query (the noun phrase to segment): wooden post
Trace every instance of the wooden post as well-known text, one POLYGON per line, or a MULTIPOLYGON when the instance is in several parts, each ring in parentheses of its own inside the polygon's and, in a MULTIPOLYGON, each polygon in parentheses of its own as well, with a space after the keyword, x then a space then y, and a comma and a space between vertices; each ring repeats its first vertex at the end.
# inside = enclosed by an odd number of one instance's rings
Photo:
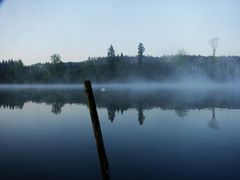
POLYGON ((91 118, 93 129, 96 143, 98 154, 99 159, 100 163, 102 176, 104 180, 109 180, 109 169, 108 162, 104 146, 104 142, 102 136, 100 124, 97 111, 94 97, 92 88, 91 84, 92 83, 88 80, 84 82, 85 93, 87 97, 88 105, 89 110, 91 118))

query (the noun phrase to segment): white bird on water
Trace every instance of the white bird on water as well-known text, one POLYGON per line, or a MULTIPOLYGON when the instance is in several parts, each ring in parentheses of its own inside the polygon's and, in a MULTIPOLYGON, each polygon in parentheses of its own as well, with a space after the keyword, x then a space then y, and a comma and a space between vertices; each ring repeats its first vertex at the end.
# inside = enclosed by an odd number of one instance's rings
POLYGON ((101 88, 101 91, 104 92, 107 90, 105 88, 101 88))

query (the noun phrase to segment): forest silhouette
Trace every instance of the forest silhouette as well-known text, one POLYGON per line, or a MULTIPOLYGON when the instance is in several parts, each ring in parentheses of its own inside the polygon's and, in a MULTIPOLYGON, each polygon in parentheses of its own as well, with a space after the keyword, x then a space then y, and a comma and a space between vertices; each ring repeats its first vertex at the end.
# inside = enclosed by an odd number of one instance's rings
POLYGON ((126 83, 138 81, 172 82, 176 82, 184 79, 207 80, 218 82, 238 81, 240 76, 240 56, 215 56, 215 49, 213 49, 214 55, 210 56, 189 55, 183 50, 179 50, 176 55, 172 55, 159 57, 144 55, 145 49, 141 42, 138 47, 138 52, 136 56, 129 56, 122 53, 116 55, 116 53, 113 46, 111 45, 107 52, 107 56, 105 57, 88 58, 88 60, 77 62, 62 62, 60 54, 55 54, 50 57, 50 62, 33 64, 28 66, 23 64, 22 60, 3 60, 0 64, 0 83, 58 83, 82 83, 87 79, 95 83, 100 83, 121 82, 126 83))

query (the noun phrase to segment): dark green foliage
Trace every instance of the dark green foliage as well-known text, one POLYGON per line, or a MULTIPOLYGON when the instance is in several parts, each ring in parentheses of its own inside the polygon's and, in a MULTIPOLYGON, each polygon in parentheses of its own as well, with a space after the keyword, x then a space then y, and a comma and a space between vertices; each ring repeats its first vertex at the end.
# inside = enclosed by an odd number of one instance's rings
POLYGON ((115 51, 112 45, 111 45, 109 49, 108 50, 107 57, 107 61, 108 67, 106 67, 107 79, 105 80, 110 80, 114 78, 116 75, 116 65, 117 57, 115 55, 115 51))
POLYGON ((108 50, 107 56, 109 60, 114 60, 115 56, 115 51, 112 45, 111 44, 108 50))
POLYGON ((145 49, 142 43, 139 43, 138 48, 138 64, 141 65, 142 65, 143 58, 143 54, 145 50, 145 49))
POLYGON ((62 62, 61 60, 61 56, 58 54, 54 54, 51 56, 51 60, 52 64, 58 64, 62 62))
POLYGON ((0 62, 0 82, 4 83, 11 82, 19 82, 19 83, 23 82, 26 77, 24 76, 26 75, 22 73, 26 70, 21 60, 15 61, 11 60, 5 61, 3 60, 1 64, 0 62))
POLYGON ((211 57, 183 55, 156 57, 146 56, 142 59, 142 64, 140 67, 138 61, 139 56, 124 56, 122 53, 120 56, 116 56, 113 48, 111 45, 107 57, 91 58, 83 62, 74 62, 63 63, 60 59, 52 61, 52 63, 36 64, 29 66, 24 66, 21 60, 16 61, 10 60, 0 62, 0 83, 81 83, 87 79, 97 83, 114 82, 148 81, 157 81, 162 82, 177 81, 183 78, 192 78, 190 79, 204 78, 219 82, 239 80, 240 74, 240 57, 236 56, 220 57, 211 57))

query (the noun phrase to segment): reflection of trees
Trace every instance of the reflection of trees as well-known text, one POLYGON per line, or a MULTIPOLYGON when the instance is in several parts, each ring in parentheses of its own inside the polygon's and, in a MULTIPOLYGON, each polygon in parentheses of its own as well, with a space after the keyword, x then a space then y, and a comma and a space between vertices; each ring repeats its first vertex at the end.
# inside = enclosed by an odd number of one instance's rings
POLYGON ((12 109, 17 108, 22 109, 24 105, 24 103, 28 102, 41 103, 45 103, 49 105, 52 105, 51 111, 55 114, 57 114, 61 113, 62 107, 67 103, 80 103, 82 98, 82 92, 78 90, 50 89, 41 89, 43 90, 35 89, 19 89, 21 90, 13 89, 0 89, 0 107, 12 109))
POLYGON ((53 101, 52 106, 51 112, 55 114, 60 114, 62 112, 62 108, 64 105, 64 103, 58 102, 54 102, 53 101))
POLYGON ((208 127, 215 129, 218 129, 218 123, 215 117, 215 110, 216 109, 212 108, 212 117, 210 121, 208 123, 208 127))
POLYGON ((111 106, 107 108, 108 114, 108 119, 112 122, 113 122, 115 118, 115 114, 116 110, 115 110, 114 106, 111 106))
POLYGON ((138 115, 138 120, 140 125, 142 125, 144 121, 145 117, 143 112, 143 108, 142 105, 139 104, 137 107, 138 115))
MULTIPOLYGON (((134 109, 138 111, 138 120, 141 125, 145 121, 144 110, 155 108, 174 110, 179 117, 185 117, 187 114, 189 109, 203 109, 211 107, 219 108, 240 109, 240 94, 238 90, 225 91, 217 90, 209 90, 205 92, 194 90, 167 89, 151 90, 146 91, 144 90, 131 90, 127 89, 123 90, 115 90, 107 89, 103 92, 97 89, 94 92, 97 108, 106 108, 108 111, 108 118, 112 121, 114 121, 117 112, 123 113, 130 109, 134 109)), ((8 89, 0 89, 0 107, 11 108, 22 108, 25 102, 44 103, 52 105, 52 112, 56 114, 62 113, 60 112, 65 103, 74 104, 86 104, 86 99, 82 89, 24 89, 20 90, 8 89)), ((213 124, 215 117, 209 124, 213 124)), ((212 127, 218 127, 216 126, 209 125, 212 127)))
POLYGON ((2 106, 5 110, 5 108, 11 109, 16 109, 14 108, 21 109, 22 109, 24 105, 25 100, 21 95, 21 93, 11 93, 11 91, 9 90, 0 90, 0 109, 2 106), (15 100, 18 99, 18 101, 15 100))
POLYGON ((188 112, 188 109, 182 108, 179 109, 179 108, 175 110, 175 112, 179 118, 185 118, 183 117, 187 116, 188 112))
POLYGON ((0 105, 0 109, 2 107, 5 109, 22 109, 24 105, 24 103, 20 104, 10 103, 5 103, 7 104, 0 105))

